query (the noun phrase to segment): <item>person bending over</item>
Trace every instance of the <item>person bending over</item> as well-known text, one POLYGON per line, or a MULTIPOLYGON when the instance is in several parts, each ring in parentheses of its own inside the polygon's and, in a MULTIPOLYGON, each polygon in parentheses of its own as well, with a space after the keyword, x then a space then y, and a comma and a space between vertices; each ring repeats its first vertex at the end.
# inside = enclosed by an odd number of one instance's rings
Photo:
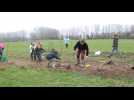
POLYGON ((88 44, 86 43, 84 39, 83 39, 79 41, 75 44, 74 49, 76 53, 77 59, 77 65, 79 64, 83 64, 86 62, 84 60, 87 55, 88 57, 89 51, 88 44))

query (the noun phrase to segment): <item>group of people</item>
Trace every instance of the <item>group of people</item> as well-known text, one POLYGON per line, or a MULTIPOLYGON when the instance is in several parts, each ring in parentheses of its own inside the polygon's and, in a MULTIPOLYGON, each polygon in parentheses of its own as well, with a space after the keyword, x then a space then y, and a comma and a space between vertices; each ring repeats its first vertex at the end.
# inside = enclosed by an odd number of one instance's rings
MULTIPOLYGON (((75 64, 84 64, 85 62, 85 58, 88 57, 89 53, 89 49, 88 45, 84 39, 80 39, 74 46, 74 49, 77 60, 77 63, 75 64)), ((39 42, 34 42, 36 43, 31 43, 30 47, 31 51, 31 58, 32 60, 36 60, 40 61, 42 60, 41 57, 41 53, 44 51, 46 51, 42 48, 42 44, 39 42)), ((55 59, 60 59, 59 54, 55 49, 53 49, 46 55, 46 59, 50 61, 50 60, 55 59)), ((115 34, 113 36, 113 44, 112 53, 116 53, 118 50, 118 36, 119 35, 115 34)), ((64 37, 64 39, 65 47, 68 48, 69 40, 69 38, 68 37, 64 37)))
MULTIPOLYGON (((75 44, 74 49, 76 52, 77 60, 77 64, 84 63, 85 56, 88 56, 89 52, 88 44, 82 39, 83 40, 80 40, 75 44)), ((45 52, 45 51, 42 46, 42 44, 38 41, 34 42, 32 42, 30 46, 30 50, 31 58, 32 61, 40 61, 38 62, 42 61, 42 53, 45 52)), ((51 61, 52 59, 56 59, 60 60, 59 54, 57 50, 55 49, 53 49, 47 53, 46 58, 47 60, 51 61)))
MULTIPOLYGON (((85 41, 84 39, 81 39, 75 44, 74 49, 77 59, 77 64, 84 64, 85 62, 85 58, 88 57, 89 53, 89 49, 88 45, 85 41)), ((119 34, 118 33, 114 33, 113 36, 113 41, 112 50, 112 54, 119 52, 118 51, 118 44, 119 34)), ((65 37, 64 39, 66 48, 68 47, 69 38, 65 37)))
POLYGON ((30 53, 31 59, 32 61, 36 61, 40 62, 42 60, 41 55, 41 53, 45 51, 42 46, 41 42, 39 41, 35 41, 37 42, 32 42, 30 45, 30 53))
MULTIPOLYGON (((41 43, 42 42, 37 41, 36 42, 32 42, 30 45, 30 52, 31 60, 34 61, 41 62, 44 56, 43 54, 46 52, 45 49, 43 49, 43 47, 41 43)), ((53 59, 60 59, 59 54, 55 49, 53 49, 47 53, 45 54, 47 55, 45 55, 47 60, 51 61, 53 59)))

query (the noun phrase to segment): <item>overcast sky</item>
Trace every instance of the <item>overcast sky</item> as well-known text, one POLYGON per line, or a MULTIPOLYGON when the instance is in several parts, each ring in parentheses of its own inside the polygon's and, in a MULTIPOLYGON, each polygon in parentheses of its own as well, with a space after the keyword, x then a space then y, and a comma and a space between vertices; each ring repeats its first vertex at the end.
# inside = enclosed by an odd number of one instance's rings
POLYGON ((81 26, 90 25, 88 26, 95 24, 103 24, 101 25, 108 24, 134 24, 134 12, 0 12, 0 32, 11 32, 21 30, 25 30, 29 32, 32 31, 33 28, 41 26, 48 27, 50 27, 55 28, 60 30, 75 26, 81 26))

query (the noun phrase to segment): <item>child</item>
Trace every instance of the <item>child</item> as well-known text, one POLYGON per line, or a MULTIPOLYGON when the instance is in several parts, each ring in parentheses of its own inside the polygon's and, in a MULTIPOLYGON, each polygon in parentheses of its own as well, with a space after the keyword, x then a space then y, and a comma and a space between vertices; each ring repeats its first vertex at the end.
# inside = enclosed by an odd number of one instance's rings
POLYGON ((41 55, 42 53, 43 47, 42 49, 42 45, 38 40, 37 42, 35 51, 38 62, 42 61, 41 55))
POLYGON ((50 61, 54 59, 60 59, 58 52, 54 49, 52 49, 48 54, 46 57, 46 59, 50 61))
POLYGON ((30 52, 31 60, 33 61, 34 60, 35 62, 36 58, 36 52, 35 54, 36 44, 35 43, 31 43, 30 46, 30 52))
POLYGON ((66 35, 64 38, 65 47, 68 48, 69 40, 69 36, 68 39, 66 35))
POLYGON ((60 59, 58 52, 54 49, 53 49, 47 54, 46 58, 49 62, 48 63, 48 67, 54 68, 59 67, 61 67, 61 65, 59 61, 60 59))
POLYGON ((77 64, 81 64, 80 63, 84 64, 85 55, 86 56, 88 56, 89 51, 87 43, 86 43, 83 39, 79 41, 75 44, 74 49, 76 51, 77 59, 77 64))

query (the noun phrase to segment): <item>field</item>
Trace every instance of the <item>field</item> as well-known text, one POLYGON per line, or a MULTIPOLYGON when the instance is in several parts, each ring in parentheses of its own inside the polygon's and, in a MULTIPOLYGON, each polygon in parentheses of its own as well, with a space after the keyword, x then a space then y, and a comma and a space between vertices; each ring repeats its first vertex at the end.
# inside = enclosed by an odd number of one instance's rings
POLYGON ((28 86, 32 87, 37 86, 37 87, 48 86, 56 86, 60 87, 65 86, 77 86, 75 87, 84 86, 109 86, 113 87, 114 86, 134 86, 134 71, 130 68, 134 66, 134 40, 119 40, 119 49, 120 53, 113 56, 112 59, 115 64, 116 65, 103 65, 102 67, 103 61, 107 61, 107 55, 111 52, 112 46, 112 40, 103 40, 99 39, 101 40, 88 40, 87 43, 89 44, 90 52, 89 58, 87 59, 87 63, 92 65, 88 68, 79 68, 78 66, 74 66, 75 62, 76 64, 75 58, 73 52, 73 47, 76 42, 75 40, 70 41, 70 44, 68 49, 66 49, 62 40, 47 40, 42 41, 44 49, 48 51, 52 49, 52 48, 56 48, 60 53, 61 57, 62 58, 61 63, 68 63, 73 65, 73 68, 69 70, 64 69, 48 69, 47 66, 47 61, 42 62, 41 66, 35 63, 36 62, 31 62, 29 56, 29 46, 30 42, 12 42, 6 43, 7 47, 5 52, 8 56, 9 61, 10 63, 3 64, 2 62, 0 65, 0 86, 16 86, 21 87, 28 86), (103 52, 101 56, 97 57, 94 57, 94 52, 96 51, 99 50, 103 52))

